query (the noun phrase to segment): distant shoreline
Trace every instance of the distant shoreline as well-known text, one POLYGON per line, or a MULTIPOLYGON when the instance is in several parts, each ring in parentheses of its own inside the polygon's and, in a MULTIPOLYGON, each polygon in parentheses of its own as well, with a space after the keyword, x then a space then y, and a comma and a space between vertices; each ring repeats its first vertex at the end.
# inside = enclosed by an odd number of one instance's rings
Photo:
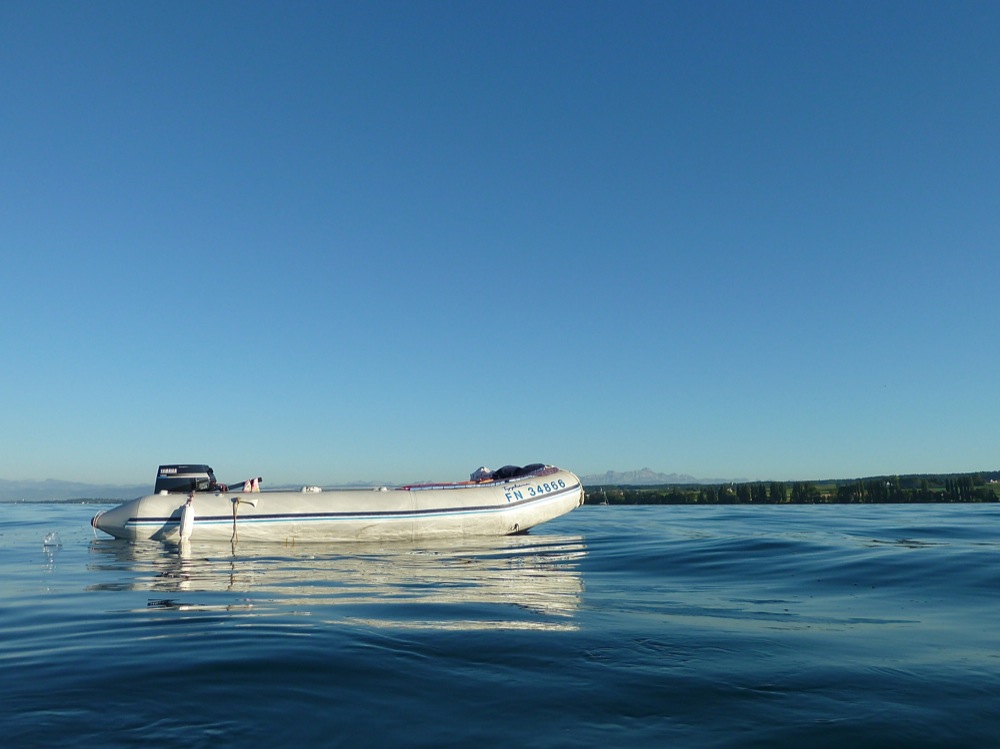
MULTIPOLYGON (((754 504, 915 504, 938 503, 990 503, 1000 501, 1000 470, 970 473, 891 475, 849 479, 832 479, 790 482, 780 481, 720 481, 708 483, 702 481, 647 483, 598 483, 593 476, 583 478, 587 504, 695 504, 718 505, 754 504)), ((116 487, 117 491, 86 493, 87 489, 108 489, 108 487, 91 487, 65 482, 5 482, 0 482, 0 503, 44 503, 97 504, 116 503, 148 493, 147 487, 116 487)))
POLYGON ((991 503, 1000 501, 1000 472, 980 472, 976 473, 895 476, 880 476, 858 479, 792 482, 732 482, 713 484, 614 485, 585 485, 586 504, 673 504, 725 505, 748 504, 886 504, 968 503, 991 503))

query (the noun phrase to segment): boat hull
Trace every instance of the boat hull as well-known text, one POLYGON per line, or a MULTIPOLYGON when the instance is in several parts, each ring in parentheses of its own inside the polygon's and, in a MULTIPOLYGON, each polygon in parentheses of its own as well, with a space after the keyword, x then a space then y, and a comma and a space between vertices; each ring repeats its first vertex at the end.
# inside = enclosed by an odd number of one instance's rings
MULTIPOLYGON (((413 541, 476 536, 499 536, 519 533, 569 512, 583 503, 584 489, 575 474, 549 466, 531 475, 488 483, 434 484, 375 490, 341 490, 317 492, 202 492, 194 494, 192 505, 194 519, 191 528, 191 540, 236 540, 282 542, 413 541)), ((93 526, 117 538, 179 541, 182 517, 188 494, 162 493, 139 498, 94 516, 93 526)))

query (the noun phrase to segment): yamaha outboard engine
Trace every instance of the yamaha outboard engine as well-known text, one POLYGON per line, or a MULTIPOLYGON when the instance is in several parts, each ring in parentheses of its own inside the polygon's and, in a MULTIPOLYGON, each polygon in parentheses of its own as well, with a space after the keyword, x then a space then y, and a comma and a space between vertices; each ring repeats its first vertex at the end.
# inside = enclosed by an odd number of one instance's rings
POLYGON ((213 469, 207 465, 183 464, 159 465, 154 491, 157 495, 162 491, 173 493, 185 493, 214 490, 217 484, 213 469))

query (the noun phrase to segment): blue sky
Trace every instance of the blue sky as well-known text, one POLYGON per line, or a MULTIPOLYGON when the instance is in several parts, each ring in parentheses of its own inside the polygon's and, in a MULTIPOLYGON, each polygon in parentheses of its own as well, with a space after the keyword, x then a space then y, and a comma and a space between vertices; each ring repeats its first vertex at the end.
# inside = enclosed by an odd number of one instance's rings
POLYGON ((39 3, 0 3, 0 478, 148 482, 160 461, 210 462, 224 481, 259 473, 269 483, 462 478, 481 464, 552 462, 582 474, 644 467, 705 477, 795 479, 998 469, 1000 293, 1000 5, 990 2, 661 2, 39 3))

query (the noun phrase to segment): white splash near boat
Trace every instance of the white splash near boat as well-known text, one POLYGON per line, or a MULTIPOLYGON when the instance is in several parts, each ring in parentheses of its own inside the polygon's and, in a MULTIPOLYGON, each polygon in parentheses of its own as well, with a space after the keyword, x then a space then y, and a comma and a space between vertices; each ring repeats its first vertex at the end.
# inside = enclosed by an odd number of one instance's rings
POLYGON ((276 541, 286 543, 360 541, 414 541, 454 537, 513 535, 560 516, 583 504, 584 490, 577 475, 549 465, 507 466, 496 471, 477 470, 472 481, 422 484, 376 489, 323 490, 311 485, 296 491, 261 491, 259 477, 243 483, 238 491, 216 482, 213 470, 207 465, 179 464, 160 466, 154 492, 95 515, 92 526, 120 539, 181 540, 182 531, 190 540, 219 540, 276 541))

